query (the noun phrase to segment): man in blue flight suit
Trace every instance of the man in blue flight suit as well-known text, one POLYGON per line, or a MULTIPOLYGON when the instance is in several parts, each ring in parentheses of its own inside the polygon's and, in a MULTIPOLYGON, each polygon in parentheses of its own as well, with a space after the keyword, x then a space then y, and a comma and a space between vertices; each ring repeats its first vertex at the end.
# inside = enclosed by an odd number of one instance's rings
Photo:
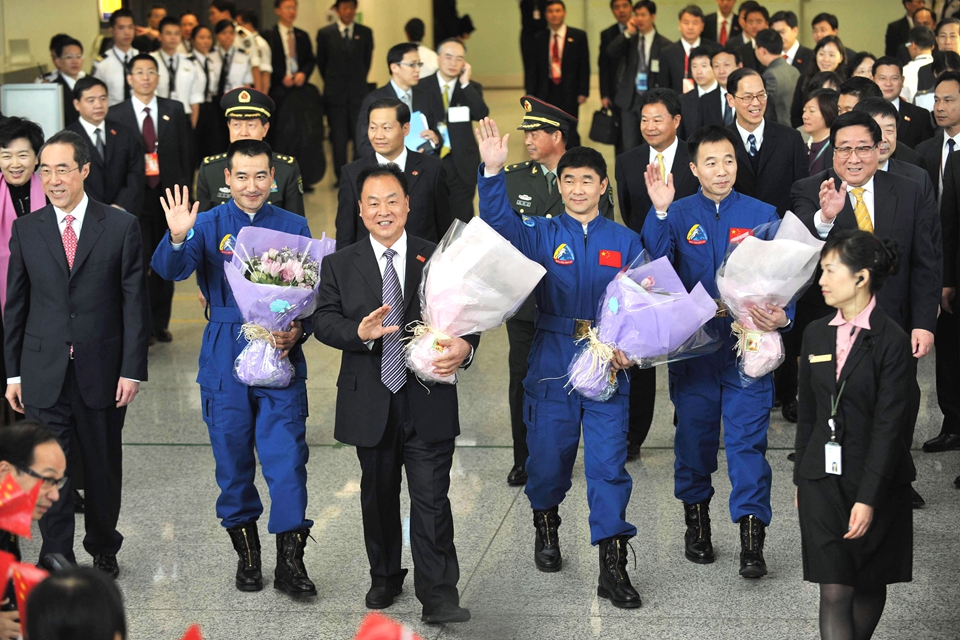
POLYGON ((527 426, 528 457, 526 492, 532 506, 536 530, 535 561, 538 570, 552 572, 561 570, 562 560, 557 534, 561 520, 557 510, 569 489, 582 426, 584 437, 584 458, 592 544, 599 545, 600 572, 598 594, 621 608, 638 608, 642 603, 626 572, 627 540, 636 534, 636 528, 624 519, 633 483, 625 468, 627 449, 629 378, 623 370, 631 364, 621 352, 615 352, 614 367, 620 384, 616 396, 605 402, 592 401, 565 388, 568 370, 594 320, 602 296, 608 283, 643 250, 638 234, 599 215, 599 200, 607 195, 608 182, 605 161, 596 150, 580 146, 564 153, 557 166, 558 184, 565 206, 564 214, 549 219, 516 214, 512 209, 503 168, 507 158, 509 134, 501 139, 496 123, 487 118, 481 121, 477 133, 483 163, 479 169, 480 216, 522 252, 548 270, 534 292, 537 306, 536 330, 525 380, 524 416, 527 426))
POLYGON ((302 557, 312 521, 305 519, 308 448, 305 442, 305 420, 307 416, 306 367, 300 344, 304 338, 304 327, 294 321, 289 331, 273 333, 277 345, 294 366, 295 376, 291 385, 283 389, 250 387, 235 380, 232 365, 247 342, 240 335, 244 321, 225 278, 223 264, 232 258, 231 241, 243 227, 254 226, 310 237, 305 218, 267 203, 274 177, 271 148, 264 141, 245 139, 230 144, 224 176, 233 198, 198 216, 199 202, 189 205, 187 187, 162 199, 169 230, 153 256, 151 267, 165 279, 183 281, 196 271, 198 284, 207 303, 208 323, 204 332, 199 360, 199 376, 203 417, 208 427, 216 465, 216 476, 221 492, 217 502, 217 514, 230 536, 239 558, 235 584, 240 591, 257 591, 263 588, 260 547, 257 520, 264 510, 254 483, 256 471, 255 447, 272 500, 268 531, 277 535, 277 561, 274 588, 296 596, 316 596, 316 590, 305 570, 302 557))
MULTIPOLYGON (((765 458, 770 411, 774 395, 772 373, 745 387, 741 379, 735 349, 737 339, 731 335, 732 320, 719 300, 717 317, 707 325, 723 339, 721 347, 714 353, 669 364, 670 393, 678 418, 675 440, 675 496, 683 502, 687 529, 685 536, 685 556, 694 563, 711 564, 715 558, 711 540, 709 505, 714 492, 710 475, 716 471, 722 417, 729 478, 733 487, 728 505, 734 522, 739 522, 741 539, 740 576, 758 579, 767 573, 763 552, 765 528, 771 521, 770 493, 771 469, 765 458)), ((675 195, 672 173, 665 182, 655 164, 648 165, 645 179, 652 206, 642 229, 643 243, 653 258, 668 256, 688 291, 699 282, 718 300, 716 274, 723 261, 731 238, 753 232, 754 227, 779 220, 775 207, 733 191, 737 171, 736 146, 739 142, 732 132, 718 125, 710 125, 695 132, 688 142, 691 170, 701 183, 700 193, 672 202, 675 195)), ((752 318, 761 331, 781 330, 790 326, 793 307, 785 309, 771 306, 751 309, 752 318)))

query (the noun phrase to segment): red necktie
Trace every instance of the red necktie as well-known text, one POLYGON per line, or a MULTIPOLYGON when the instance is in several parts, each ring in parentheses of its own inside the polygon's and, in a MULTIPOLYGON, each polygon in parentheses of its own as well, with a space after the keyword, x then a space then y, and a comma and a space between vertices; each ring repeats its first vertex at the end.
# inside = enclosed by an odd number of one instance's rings
POLYGON ((789 57, 785 52, 783 55, 783 58, 785 61, 789 61, 789 57))
POLYGON ((559 35, 555 33, 551 51, 551 80, 556 85, 560 84, 562 75, 561 68, 561 60, 559 50, 559 35))
POLYGON ((725 46, 727 41, 728 36, 727 31, 727 24, 725 19, 722 24, 719 36, 719 42, 721 46, 725 46))
POLYGON ((78 242, 78 238, 71 224, 76 220, 74 216, 67 214, 64 219, 66 227, 62 236, 62 240, 69 268, 72 269, 74 263, 78 242))
MULTIPOLYGON (((157 146, 157 137, 154 122, 150 114, 150 107, 144 107, 145 116, 142 127, 142 132, 143 140, 145 145, 146 153, 151 154, 156 152, 157 146)), ((146 184, 151 188, 155 188, 159 185, 160 179, 159 175, 148 176, 146 176, 146 184)))
POLYGON ((689 54, 685 53, 684 70, 684 75, 685 79, 690 77, 689 66, 689 54))

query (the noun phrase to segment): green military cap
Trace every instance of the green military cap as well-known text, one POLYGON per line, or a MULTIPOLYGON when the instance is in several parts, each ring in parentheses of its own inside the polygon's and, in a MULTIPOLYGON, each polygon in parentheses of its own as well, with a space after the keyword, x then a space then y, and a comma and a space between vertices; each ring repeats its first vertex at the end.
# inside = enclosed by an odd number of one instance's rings
POLYGON ((556 107, 533 96, 526 95, 521 98, 520 102, 525 111, 524 119, 517 130, 526 131, 531 131, 549 127, 555 127, 566 133, 578 122, 577 118, 556 107))
POLYGON ((225 115, 228 119, 233 118, 241 119, 265 117, 269 119, 276 107, 274 101, 267 95, 254 89, 246 87, 241 87, 224 94, 220 102, 220 107, 224 109, 225 115))

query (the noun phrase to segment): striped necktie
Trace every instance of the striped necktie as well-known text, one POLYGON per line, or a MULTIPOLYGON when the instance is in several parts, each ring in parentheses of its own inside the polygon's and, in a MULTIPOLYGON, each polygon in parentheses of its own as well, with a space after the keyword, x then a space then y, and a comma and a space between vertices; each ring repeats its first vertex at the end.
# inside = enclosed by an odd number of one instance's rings
MULTIPOLYGON (((382 341, 381 372, 381 381, 393 393, 398 392, 406 382, 406 369, 401 338, 402 332, 398 331, 383 336, 382 341)), ((390 310, 383 322, 383 326, 401 326, 403 316, 403 295, 399 279, 392 260, 398 253, 392 249, 387 249, 383 254, 386 264, 383 275, 382 290, 382 303, 390 306, 390 310)))

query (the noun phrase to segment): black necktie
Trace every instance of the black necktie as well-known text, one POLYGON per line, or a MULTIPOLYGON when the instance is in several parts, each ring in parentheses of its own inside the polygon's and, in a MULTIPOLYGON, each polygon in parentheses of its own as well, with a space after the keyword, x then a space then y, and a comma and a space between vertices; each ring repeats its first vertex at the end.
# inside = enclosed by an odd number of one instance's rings
POLYGON ((177 70, 177 65, 174 64, 176 58, 172 57, 168 60, 167 65, 169 73, 168 86, 168 98, 173 96, 176 91, 175 82, 175 78, 177 70))
POLYGON ((203 61, 204 79, 204 95, 205 101, 210 101, 209 86, 209 57, 205 56, 203 61))
POLYGON ((350 50, 351 41, 350 39, 349 28, 345 28, 343 31, 343 44, 346 51, 350 50))
POLYGON ((230 66, 230 58, 229 51, 221 54, 222 61, 222 65, 219 78, 217 92, 217 101, 224 95, 230 66))
POLYGON ((131 95, 131 88, 126 76, 130 74, 129 62, 130 56, 128 52, 123 59, 122 63, 124 71, 124 101, 129 100, 131 95))
POLYGON ((724 125, 727 126, 733 124, 733 113, 731 108, 729 104, 726 100, 726 96, 725 95, 722 97, 724 102, 723 119, 724 125))

